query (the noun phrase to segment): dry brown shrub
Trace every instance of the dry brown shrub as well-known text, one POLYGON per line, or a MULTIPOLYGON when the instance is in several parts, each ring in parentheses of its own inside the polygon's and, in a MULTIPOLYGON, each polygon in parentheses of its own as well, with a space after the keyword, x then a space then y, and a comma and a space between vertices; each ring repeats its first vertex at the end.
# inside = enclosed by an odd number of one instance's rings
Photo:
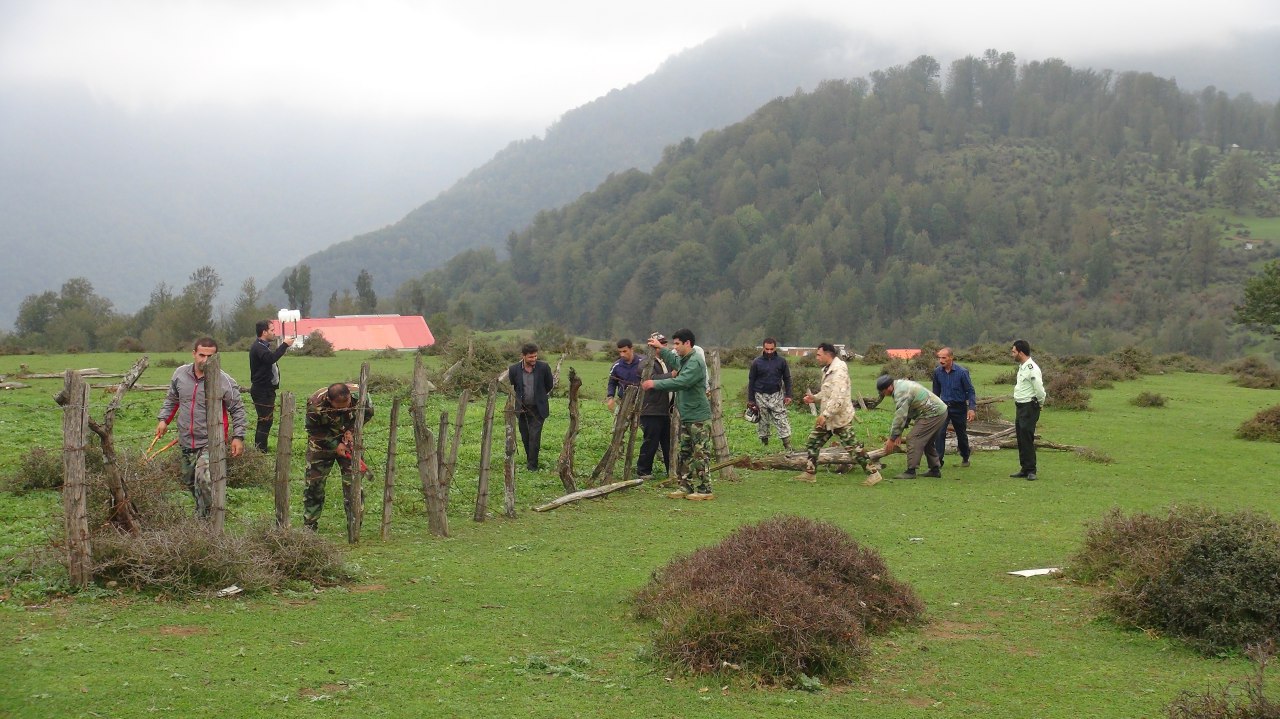
POLYGON ((1260 411, 1250 419, 1240 425, 1236 432, 1236 438, 1254 441, 1263 441, 1280 442, 1280 404, 1260 411))
POLYGON ((184 595, 208 594, 234 584, 249 591, 276 588, 291 580, 314 582, 334 581, 343 577, 341 550, 331 542, 307 530, 281 529, 267 520, 250 524, 241 532, 215 532, 210 522, 194 519, 181 519, 167 526, 145 530, 137 536, 109 530, 98 533, 92 544, 95 577, 137 589, 184 595))
POLYGON ((1087 410, 1091 394, 1084 388, 1089 385, 1086 377, 1077 369, 1068 369, 1054 374, 1045 384, 1045 388, 1047 395, 1046 406, 1060 409, 1077 410, 1087 410))
POLYGON ((925 606, 908 585, 893 579, 880 554, 855 542, 847 533, 832 524, 793 516, 782 516, 739 529, 720 543, 675 560, 655 573, 650 582, 635 595, 636 615, 660 623, 652 638, 656 657, 693 673, 717 672, 728 662, 767 682, 791 683, 845 678, 855 672, 869 653, 867 636, 920 621, 925 606))
POLYGON ((1223 371, 1233 375, 1233 383, 1245 388, 1260 389, 1280 389, 1280 372, 1270 366, 1267 362, 1256 356, 1249 356, 1224 365, 1222 366, 1223 371))

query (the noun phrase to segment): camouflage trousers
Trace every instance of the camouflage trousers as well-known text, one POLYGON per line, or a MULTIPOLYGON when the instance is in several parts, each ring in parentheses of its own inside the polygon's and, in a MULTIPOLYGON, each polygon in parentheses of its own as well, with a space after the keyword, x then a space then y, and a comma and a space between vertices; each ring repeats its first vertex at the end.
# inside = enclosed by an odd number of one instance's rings
POLYGON ((709 421, 703 422, 682 422, 680 431, 678 470, 680 486, 691 493, 695 487, 699 493, 711 493, 711 488, 708 469, 713 455, 709 421))
MULTIPOLYGON (((349 514, 353 511, 352 496, 352 477, 353 465, 350 457, 341 457, 334 450, 315 449, 309 447, 306 454, 307 466, 304 479, 305 485, 303 492, 304 525, 314 528, 324 507, 326 481, 334 463, 338 464, 342 480, 344 507, 345 512, 349 514)), ((357 510, 363 512, 363 488, 357 510)))
POLYGON ((182 473, 181 480, 184 486, 191 494, 195 503, 194 517, 198 519, 208 519, 211 513, 212 501, 212 483, 207 448, 203 447, 194 450, 182 449, 182 473))
POLYGON ((867 466, 867 460, 863 451, 863 444, 856 442, 856 433, 852 424, 843 427, 833 428, 815 426, 807 438, 805 447, 808 457, 806 471, 811 473, 815 471, 821 449, 834 437, 840 445, 853 454, 857 462, 865 470, 867 466))
POLYGON ((758 436, 763 439, 768 438, 771 426, 775 427, 779 439, 788 439, 792 433, 784 392, 780 390, 779 392, 768 394, 756 392, 755 401, 759 409, 760 419, 757 425, 758 436))

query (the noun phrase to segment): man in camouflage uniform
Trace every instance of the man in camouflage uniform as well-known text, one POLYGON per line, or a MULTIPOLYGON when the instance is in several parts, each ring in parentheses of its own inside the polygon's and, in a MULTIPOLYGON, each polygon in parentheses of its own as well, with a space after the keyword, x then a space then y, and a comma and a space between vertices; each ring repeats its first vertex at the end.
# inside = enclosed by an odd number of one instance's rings
POLYGON ((804 470, 794 478, 799 481, 816 482, 816 468, 821 448, 832 438, 852 454, 865 471, 867 462, 861 443, 857 443, 853 422, 855 414, 850 395, 850 384, 846 363, 838 357, 834 345, 826 342, 819 344, 814 356, 823 368, 822 384, 817 396, 807 391, 803 399, 806 404, 820 403, 821 409, 814 426, 806 442, 807 462, 804 470))
POLYGON ((716 497, 711 488, 708 469, 712 455, 710 430, 711 410, 706 394, 707 380, 706 364, 695 350, 695 337, 690 329, 681 329, 672 334, 674 350, 664 348, 657 335, 649 337, 648 343, 675 375, 669 378, 644 380, 641 384, 642 389, 675 392, 681 423, 678 469, 679 488, 666 496, 698 501, 712 500, 716 497))
POLYGON ((904 439, 903 434, 908 425, 912 425, 912 432, 907 439, 907 470, 895 477, 898 479, 914 479, 922 455, 927 459, 929 471, 921 476, 941 478, 941 459, 935 444, 936 435, 945 425, 947 417, 947 405, 936 395, 917 382, 904 379, 893 380, 889 375, 881 375, 877 380, 876 386, 878 394, 883 398, 891 393, 894 398, 896 409, 890 432, 890 436, 884 447, 885 456, 893 452, 904 439))
POLYGON ((304 523, 307 528, 315 530, 325 502, 325 488, 327 476, 336 461, 339 466, 343 484, 344 507, 348 513, 357 509, 352 501, 359 501, 359 508, 363 508, 363 497, 352 498, 352 449, 357 407, 363 405, 365 422, 373 417, 373 408, 366 398, 360 398, 357 385, 335 383, 314 393, 308 398, 305 425, 308 436, 304 495, 304 523))

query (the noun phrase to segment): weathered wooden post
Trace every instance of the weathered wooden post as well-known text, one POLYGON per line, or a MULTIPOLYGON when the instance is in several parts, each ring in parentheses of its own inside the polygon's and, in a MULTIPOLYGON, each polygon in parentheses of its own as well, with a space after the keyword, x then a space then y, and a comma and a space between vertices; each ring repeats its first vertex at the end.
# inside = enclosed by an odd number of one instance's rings
POLYGON ((221 533, 225 526, 227 465, 225 437, 223 427, 222 375, 219 356, 215 354, 206 361, 204 383, 207 437, 207 445, 206 450, 212 487, 210 514, 214 531, 221 533))
POLYGON ((361 366, 358 388, 359 402, 354 403, 355 413, 355 421, 350 459, 352 467, 352 474, 349 492, 344 491, 344 507, 346 511, 348 543, 358 543, 362 525, 364 509, 363 500, 363 431, 365 408, 368 402, 367 391, 369 364, 365 362, 361 366))
POLYGON ((396 448, 398 429, 398 418, 401 401, 399 397, 394 397, 392 404, 389 419, 389 431, 387 455, 385 465, 384 486, 380 535, 382 540, 389 540, 394 488, 394 477, 396 466, 396 448))
POLYGON ((446 449, 446 442, 448 435, 449 417, 447 412, 441 412, 439 430, 436 436, 436 444, 435 457, 436 473, 432 479, 438 505, 441 509, 442 517, 447 511, 449 500, 449 488, 448 471, 445 465, 447 460, 446 449))
MULTIPOLYGON (((641 389, 637 398, 631 414, 625 458, 623 481, 630 481, 633 467, 634 447, 636 434, 640 423, 640 418, 646 395, 645 391, 641 389)), ((645 381, 651 378, 657 359, 656 354, 652 353, 647 357, 641 373, 641 382, 645 381)))
POLYGON ((515 475, 516 433, 515 404, 513 395, 508 395, 506 401, 504 409, 505 438, 504 475, 504 515, 509 518, 515 518, 515 496, 516 484, 515 475))
POLYGON ((411 393, 411 413, 413 421, 418 472, 424 498, 427 505, 428 523, 428 531, 436 536, 448 537, 448 529, 446 509, 441 503, 436 489, 438 485, 438 461, 436 455, 436 443, 425 417, 425 407, 429 389, 424 366, 419 355, 415 360, 413 383, 411 393))
POLYGON ((570 366, 569 375, 568 408, 569 418, 569 426, 564 439, 561 452, 557 461, 557 470, 567 493, 572 493, 577 491, 576 485, 573 474, 573 467, 576 437, 579 431, 580 419, 580 413, 578 401, 579 391, 582 383, 574 368, 570 366))
POLYGON ((626 388, 613 429, 613 433, 608 447, 594 469, 588 482, 589 487, 599 486, 602 476, 605 481, 611 480, 613 469, 620 451, 624 434, 630 423, 634 408, 638 401, 640 390, 638 386, 634 385, 626 388))
POLYGON ((475 512, 473 517, 474 521, 483 522, 487 511, 490 466, 492 446, 493 424, 498 388, 498 380, 492 380, 490 385, 488 398, 482 426, 481 453, 475 512))
POLYGON ((78 587, 86 587, 92 579, 92 567, 87 512, 86 469, 85 453, 88 427, 88 386, 76 370, 67 370, 64 377, 64 392, 67 400, 63 412, 63 454, 64 476, 63 496, 68 554, 68 570, 71 583, 78 587))
POLYGON ((446 492, 452 483, 455 473, 466 409, 470 398, 470 391, 465 389, 460 393, 457 411, 454 422, 454 427, 449 454, 445 464, 446 472, 440 478, 441 485, 446 492))
MULTIPOLYGON (((725 432, 722 409, 723 401, 723 392, 721 384, 721 369, 720 358, 718 349, 714 349, 709 352, 710 402, 712 414, 712 422, 711 427, 713 444, 717 462, 724 462, 731 459, 725 432)), ((720 472, 720 478, 730 481, 737 481, 736 473, 732 466, 725 466, 720 472)))
POLYGON ((292 455, 292 446, 296 405, 295 393, 285 390, 281 395, 281 411, 277 434, 277 445, 275 461, 274 496, 276 522, 279 527, 286 528, 290 527, 290 488, 289 484, 292 455))

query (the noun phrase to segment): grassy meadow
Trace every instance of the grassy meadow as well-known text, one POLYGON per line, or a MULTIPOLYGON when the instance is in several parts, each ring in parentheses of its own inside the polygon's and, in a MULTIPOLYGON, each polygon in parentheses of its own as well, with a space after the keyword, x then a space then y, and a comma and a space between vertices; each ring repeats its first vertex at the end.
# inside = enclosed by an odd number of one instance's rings
MULTIPOLYGON (((1010 570, 1063 565, 1081 543, 1083 525, 1111 508, 1158 511, 1174 503, 1202 503, 1226 509, 1252 508, 1280 517, 1280 445, 1234 440, 1234 428, 1260 409, 1280 403, 1280 392, 1237 388, 1221 375, 1173 373, 1096 389, 1088 412, 1045 411, 1039 432, 1052 441, 1087 446, 1114 458, 1114 464, 1091 463, 1074 454, 1041 450, 1038 483, 1008 478, 1017 468, 1016 450, 976 453, 968 470, 949 462, 942 480, 887 481, 867 489, 859 476, 822 473, 816 486, 791 482, 789 472, 738 472, 738 481, 717 481, 715 502, 675 502, 651 485, 539 514, 529 509, 563 491, 554 472, 519 473, 518 516, 502 518, 500 472, 485 523, 472 522, 482 402, 472 402, 450 509, 451 538, 429 537, 415 472, 408 409, 401 410, 396 510, 391 541, 378 540, 378 491, 369 491, 363 539, 348 552, 356 583, 223 599, 184 600, 101 588, 52 599, 44 590, 56 577, 5 583, 0 596, 0 717, 121 717, 223 715, 241 717, 632 717, 1121 717, 1158 716, 1177 693, 1244 676, 1251 666, 1239 657, 1208 659, 1169 639, 1116 627, 1098 612, 1095 590, 1055 577, 1010 577, 1010 570), (786 512, 831 521, 882 553, 896 577, 914 586, 928 606, 928 624, 878 640, 864 673, 852 683, 815 692, 755 687, 731 675, 695 678, 670 673, 647 659, 648 626, 631 619, 628 598, 655 570, 673 557, 719 540, 738 526, 786 512), (1166 408, 1139 408, 1128 401, 1143 390, 1168 397, 1166 408)), ((60 414, 50 401, 61 380, 34 380, 32 388, 0 393, 0 472, 10 472, 29 447, 60 447, 60 414)), ((60 532, 60 497, 47 491, 0 495, 0 562, 12 570, 28 550, 60 532)), ((381 359, 350 351, 333 358, 287 357, 281 362, 284 388, 302 396, 329 382, 355 378, 362 360, 376 373, 408 377, 412 356, 381 359)), ((606 362, 569 361, 585 379, 577 474, 587 474, 607 443, 606 362)), ((125 451, 145 450, 163 393, 130 393, 117 421, 118 442, 125 451)), ((88 367, 121 372, 135 357, 110 355, 0 357, 0 374, 88 367)), ((725 370, 731 445, 735 453, 764 451, 741 416, 746 370, 725 370)), ((374 396, 378 414, 367 430, 371 483, 380 490, 390 401, 374 396)), ((273 512, 268 487, 232 491, 228 525, 273 512)), ((340 484, 336 470, 330 478, 321 533, 345 544, 340 484)), ((553 465, 566 427, 566 401, 560 397, 544 433, 543 466, 553 465)), ((891 411, 860 413, 859 436, 870 446, 883 440, 891 411)), ((980 396, 1009 393, 991 380, 1011 365, 972 365, 980 396)), ((302 443, 294 441, 293 523, 301 523, 302 443)), ((877 368, 850 364, 854 387, 870 397, 877 368)), ((176 355, 156 355, 140 384, 164 384, 173 370, 154 363, 176 355)), ((227 352, 223 368, 245 381, 247 355, 227 352)), ((429 417, 455 409, 456 399, 435 397, 429 417)), ((800 440, 813 422, 797 409, 791 416, 800 440)), ((109 396, 95 390, 91 413, 100 418, 109 396)), ((901 455, 890 463, 887 477, 903 469, 901 455)))

